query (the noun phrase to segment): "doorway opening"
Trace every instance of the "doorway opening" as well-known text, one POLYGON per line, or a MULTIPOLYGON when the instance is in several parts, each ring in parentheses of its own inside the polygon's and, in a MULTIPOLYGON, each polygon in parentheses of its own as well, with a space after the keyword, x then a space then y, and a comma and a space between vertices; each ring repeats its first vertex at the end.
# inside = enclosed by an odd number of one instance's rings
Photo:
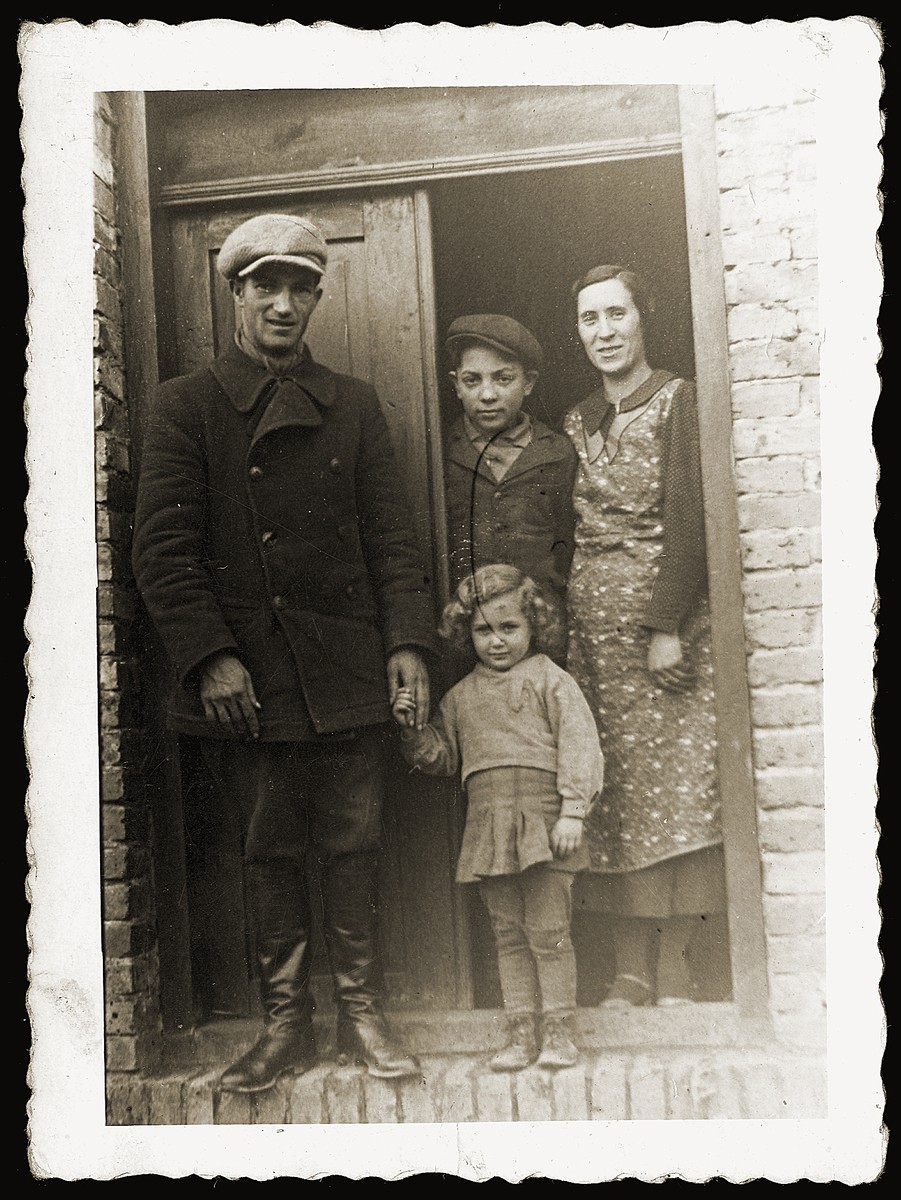
MULTIPOLYGON (((588 363, 577 336, 571 283, 594 265, 611 262, 629 265, 651 282, 655 298, 655 319, 645 332, 649 362, 694 379, 694 352, 685 207, 681 157, 669 154, 567 168, 503 173, 443 181, 430 186, 440 409, 444 433, 459 412, 441 347, 447 327, 456 316, 480 312, 503 313, 515 318, 535 334, 544 350, 544 368, 524 411, 557 431, 566 413, 597 387, 597 375, 588 363)), ((572 933, 577 955, 579 1005, 592 1008, 601 1001, 613 977, 609 916, 577 901, 572 933)), ((463 909, 467 932, 474 1008, 493 1008, 502 1006, 493 935, 476 888, 468 887, 463 909)), ((723 1001, 731 997, 731 965, 726 913, 708 917, 695 941, 693 971, 698 999, 723 1001)))
MULTIPOLYGON (((533 332, 543 347, 546 365, 526 408, 555 430, 568 410, 598 384, 577 339, 570 284, 589 268, 600 263, 627 263, 653 282, 658 319, 648 337, 649 360, 688 378, 695 377, 681 158, 669 155, 584 166, 471 177, 439 183, 430 190, 432 216, 438 346, 442 345, 443 333, 455 316, 478 312, 508 313, 533 332)), ((453 416, 457 402, 442 364, 438 365, 445 415, 453 416)))

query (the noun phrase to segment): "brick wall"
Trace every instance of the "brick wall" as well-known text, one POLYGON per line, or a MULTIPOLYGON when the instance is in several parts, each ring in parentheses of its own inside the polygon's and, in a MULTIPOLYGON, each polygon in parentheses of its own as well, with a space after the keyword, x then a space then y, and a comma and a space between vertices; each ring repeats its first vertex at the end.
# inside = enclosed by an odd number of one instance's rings
POLYGON ((159 976, 150 857, 151 826, 141 767, 144 760, 138 665, 132 634, 138 604, 129 564, 134 492, 131 464, 130 420, 124 357, 124 326, 121 294, 122 256, 115 170, 116 115, 109 98, 99 93, 95 100, 94 221, 94 325, 93 336, 97 521, 102 850, 107 1065, 114 1070, 132 1070, 152 1065, 159 1055, 159 976))
POLYGON ((717 92, 717 136, 733 416, 733 433, 741 540, 746 637, 766 940, 773 1013, 779 1035, 791 1043, 819 1043, 825 1035, 825 884, 822 755, 822 697, 817 274, 814 105, 812 97, 765 91, 755 79, 753 98, 722 87, 717 92))

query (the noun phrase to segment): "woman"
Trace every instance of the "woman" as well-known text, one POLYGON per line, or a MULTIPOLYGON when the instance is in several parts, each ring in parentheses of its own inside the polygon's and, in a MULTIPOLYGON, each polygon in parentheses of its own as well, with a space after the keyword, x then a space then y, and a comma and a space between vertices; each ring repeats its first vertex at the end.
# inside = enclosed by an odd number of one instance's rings
POLYGON ((586 826, 592 862, 584 897, 587 906, 611 911, 615 973, 605 1006, 684 1003, 694 996, 689 950, 704 917, 725 910, 720 819, 715 772, 715 731, 697 419, 693 384, 647 364, 644 332, 651 308, 646 288, 635 272, 615 264, 593 268, 574 285, 579 335, 588 359, 601 375, 601 386, 567 416, 564 427, 580 458, 574 493, 577 523, 569 592, 570 638, 567 665, 594 709, 607 765, 607 785, 586 826))

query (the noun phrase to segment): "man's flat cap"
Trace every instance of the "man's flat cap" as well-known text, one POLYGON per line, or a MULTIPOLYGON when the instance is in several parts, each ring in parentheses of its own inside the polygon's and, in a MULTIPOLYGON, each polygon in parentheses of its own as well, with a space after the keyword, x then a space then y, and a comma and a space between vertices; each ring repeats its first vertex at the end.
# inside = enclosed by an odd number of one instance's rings
POLYGON ((543 356, 541 346, 531 332, 513 318, 503 314, 475 314, 459 317, 452 322, 448 330, 445 343, 447 351, 451 354, 460 342, 471 341, 482 343, 520 362, 528 370, 539 370, 542 364, 543 356))
POLYGON ((229 234, 223 243, 218 256, 218 270, 228 280, 246 276, 267 263, 283 263, 296 265, 313 271, 320 276, 324 273, 327 261, 327 244, 320 230, 307 218, 283 214, 262 214, 245 221, 229 234))

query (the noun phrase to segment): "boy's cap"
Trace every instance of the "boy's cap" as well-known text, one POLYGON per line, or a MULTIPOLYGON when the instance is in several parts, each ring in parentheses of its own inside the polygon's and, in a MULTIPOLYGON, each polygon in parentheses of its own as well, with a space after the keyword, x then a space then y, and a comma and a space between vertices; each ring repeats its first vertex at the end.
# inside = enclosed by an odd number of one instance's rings
POLYGON ((271 262, 287 263, 310 269, 320 276, 324 274, 327 261, 327 244, 320 230, 306 218, 284 214, 262 214, 245 221, 229 234, 223 243, 218 256, 218 270, 228 280, 246 276, 264 264, 271 262))
POLYGON ((526 369, 539 371, 543 360, 543 353, 540 345, 531 332, 513 318, 502 314, 474 314, 457 318, 450 325, 445 342, 446 348, 450 351, 456 343, 464 339, 481 342, 521 362, 526 369))

